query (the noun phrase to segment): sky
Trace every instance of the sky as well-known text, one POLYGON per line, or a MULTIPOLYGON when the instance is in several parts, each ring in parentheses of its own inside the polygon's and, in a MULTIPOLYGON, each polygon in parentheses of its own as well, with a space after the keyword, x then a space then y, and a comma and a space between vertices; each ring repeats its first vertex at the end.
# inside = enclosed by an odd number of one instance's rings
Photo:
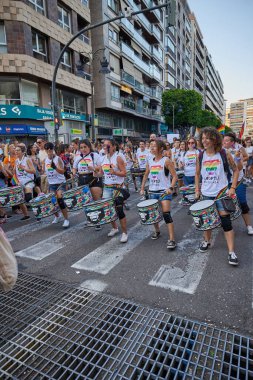
POLYGON ((204 39, 204 43, 212 57, 213 62, 220 75, 224 88, 224 97, 227 101, 227 107, 229 107, 230 103, 238 100, 253 97, 253 0, 187 0, 191 10, 195 15, 201 30, 204 39))

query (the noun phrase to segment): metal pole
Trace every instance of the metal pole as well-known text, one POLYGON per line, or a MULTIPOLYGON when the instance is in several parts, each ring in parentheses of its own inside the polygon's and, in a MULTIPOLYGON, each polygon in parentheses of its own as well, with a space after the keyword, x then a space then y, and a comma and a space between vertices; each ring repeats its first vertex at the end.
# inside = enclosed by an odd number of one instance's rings
MULTIPOLYGON (((66 50, 76 38, 77 38, 82 34, 88 31, 96 28, 116 21, 127 17, 124 14, 113 18, 84 28, 75 34, 63 48, 61 51, 55 66, 53 74, 51 96, 52 96, 53 114, 54 119, 59 116, 58 115, 58 105, 56 99, 56 79, 58 70, 61 63, 61 60, 66 50)), ((169 4, 170 3, 166 3, 161 5, 155 6, 134 12, 131 13, 130 17, 143 13, 168 6, 169 4)), ((55 133, 55 139, 57 143, 58 141, 58 130, 55 125, 54 131, 55 133)))
POLYGON ((94 120, 95 110, 94 93, 94 85, 93 78, 92 76, 91 85, 91 124, 90 137, 92 142, 94 141, 96 137, 95 130, 94 120))
POLYGON ((175 107, 173 103, 172 108, 173 106, 173 132, 174 134, 175 121, 174 108, 175 107))

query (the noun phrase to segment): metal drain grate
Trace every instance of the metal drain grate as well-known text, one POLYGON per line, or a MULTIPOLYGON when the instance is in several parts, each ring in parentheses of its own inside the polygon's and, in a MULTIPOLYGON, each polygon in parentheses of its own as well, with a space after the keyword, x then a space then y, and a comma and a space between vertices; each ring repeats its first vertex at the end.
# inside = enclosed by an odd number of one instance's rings
POLYGON ((77 379, 142 380, 221 379, 253 380, 253 341, 249 338, 214 328, 204 324, 172 316, 163 312, 112 297, 89 292, 85 290, 28 275, 21 274, 13 292, 0 295, 0 378, 24 380, 45 379, 68 380, 77 379))

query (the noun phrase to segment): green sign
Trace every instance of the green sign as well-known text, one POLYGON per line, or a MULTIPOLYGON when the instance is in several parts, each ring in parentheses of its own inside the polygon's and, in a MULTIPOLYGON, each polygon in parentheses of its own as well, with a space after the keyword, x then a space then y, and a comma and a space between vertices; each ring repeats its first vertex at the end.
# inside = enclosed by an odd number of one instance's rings
MULTIPOLYGON (((113 129, 113 135, 116 136, 122 136, 122 129, 113 129)), ((123 129, 123 135, 126 136, 127 136, 127 129, 123 129)))
POLYGON ((76 135, 82 135, 83 131, 82 133, 82 130, 76 129, 71 129, 71 134, 76 135))
POLYGON ((166 134, 168 131, 168 126, 164 124, 161 124, 160 126, 160 130, 161 134, 166 134))
MULTIPOLYGON (((23 119, 46 120, 53 120, 53 112, 51 109, 33 106, 25 105, 0 105, 0 119, 23 119)), ((84 115, 69 113, 61 112, 61 116, 63 120, 67 120, 86 121, 86 115, 84 115)))

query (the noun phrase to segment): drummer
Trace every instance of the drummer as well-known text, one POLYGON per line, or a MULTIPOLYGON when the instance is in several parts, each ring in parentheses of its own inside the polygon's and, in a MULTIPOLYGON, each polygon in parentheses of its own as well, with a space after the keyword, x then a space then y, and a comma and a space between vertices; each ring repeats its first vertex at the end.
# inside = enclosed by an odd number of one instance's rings
MULTIPOLYGON (((202 193, 203 200, 215 200, 218 195, 219 194, 227 189, 227 193, 230 197, 234 195, 238 179, 239 171, 230 153, 222 149, 222 138, 218 131, 213 127, 206 127, 201 130, 200 135, 200 141, 203 149, 205 150, 199 156, 197 160, 195 182, 196 186, 195 193, 195 197, 199 198, 202 193), (228 184, 229 168, 231 168, 233 175, 233 180, 230 188, 228 191, 228 184), (200 187, 200 175, 202 179, 201 189, 200 187)), ((224 208, 221 200, 217 200, 215 203, 221 219, 221 223, 227 244, 228 250, 228 261, 230 265, 238 265, 238 259, 234 251, 234 233, 229 213, 224 208)), ((204 231, 204 239, 199 248, 200 252, 205 252, 210 247, 211 241, 211 230, 204 231)))
MULTIPOLYGON (((149 198, 160 200, 161 204, 163 215, 164 220, 167 225, 168 229, 169 239, 167 243, 167 248, 172 249, 176 248, 175 236, 174 231, 174 225, 173 220, 170 213, 171 207, 172 193, 177 181, 177 177, 173 162, 168 158, 163 156, 163 150, 166 149, 166 145, 160 140, 155 140, 153 144, 153 151, 154 157, 149 158, 146 167, 146 171, 143 178, 141 189, 141 193, 143 196, 145 189, 145 184, 147 179, 149 178, 149 198)), ((155 231, 151 237, 154 241, 160 237, 160 229, 158 223, 154 225, 155 231)))
MULTIPOLYGON (((55 192, 57 199, 58 204, 64 218, 63 228, 68 228, 69 226, 68 214, 67 207, 63 199, 63 191, 66 191, 66 180, 64 174, 65 169, 63 162, 60 157, 55 154, 54 148, 54 144, 48 141, 45 145, 45 149, 47 153, 47 157, 44 162, 44 170, 46 174, 48 180, 49 186, 49 192, 55 192)), ((51 224, 59 223, 59 213, 55 213, 55 217, 51 224)))
MULTIPOLYGON (((15 149, 16 153, 15 170, 16 177, 19 183, 24 189, 25 197, 25 201, 28 203, 32 198, 33 189, 35 185, 34 180, 34 175, 36 171, 34 166, 30 158, 26 157, 25 152, 26 154, 26 149, 24 145, 18 145, 15 149)), ((21 219, 22 221, 31 218, 28 214, 27 208, 25 204, 20 204, 20 208, 24 216, 21 219)))
MULTIPOLYGON (((89 140, 86 139, 79 142, 79 149, 80 155, 75 158, 73 166, 73 174, 78 176, 78 185, 81 186, 85 185, 89 186, 93 200, 96 201, 102 198, 102 189, 103 185, 102 182, 102 178, 97 177, 96 174, 99 170, 99 166, 100 164, 101 158, 99 154, 93 151, 92 146, 89 140)), ((102 226, 97 225, 95 230, 100 230, 102 226)))
MULTIPOLYGON (((116 150, 116 142, 113 140, 105 140, 103 147, 105 154, 101 160, 100 175, 104 175, 104 181, 103 198, 113 198, 115 190, 123 188, 126 175, 126 167, 125 162, 120 154, 116 150)), ((126 216, 125 215, 123 206, 124 204, 124 199, 122 196, 118 196, 115 198, 116 210, 118 216, 122 231, 122 235, 120 241, 121 243, 125 243, 128 241, 127 226, 126 216)), ((108 233, 108 237, 112 237, 116 235, 119 231, 119 230, 115 221, 112 224, 112 230, 108 233)))
POLYGON ((183 169, 184 170, 184 174, 183 181, 185 186, 194 185, 195 181, 196 165, 197 158, 199 154, 199 152, 196 147, 197 143, 194 137, 190 137, 187 141, 187 149, 184 153, 183 155, 180 155, 179 162, 179 169, 183 169))
MULTIPOLYGON (((147 161, 150 154, 149 150, 146 149, 145 145, 145 141, 141 140, 139 143, 139 147, 136 154, 136 161, 135 161, 137 165, 139 170, 137 171, 141 174, 137 176, 136 176, 140 182, 140 184, 141 184, 146 168, 147 161)), ((138 191, 137 184, 136 185, 136 191, 138 191)))

